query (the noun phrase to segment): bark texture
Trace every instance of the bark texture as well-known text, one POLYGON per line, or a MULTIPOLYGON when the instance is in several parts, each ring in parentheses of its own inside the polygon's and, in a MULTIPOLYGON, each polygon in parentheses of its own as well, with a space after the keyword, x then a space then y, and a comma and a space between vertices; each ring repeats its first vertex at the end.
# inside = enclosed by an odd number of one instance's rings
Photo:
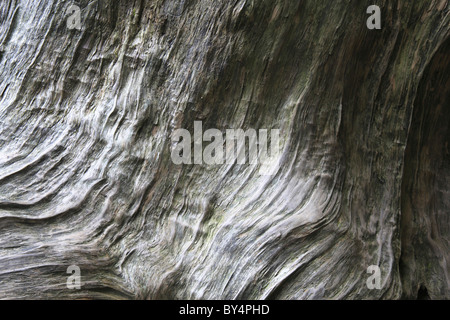
POLYGON ((450 298, 449 250, 450 172, 450 18, 448 0, 405 1, 231 0, 104 0, 75 2, 81 9, 81 30, 68 30, 66 9, 73 2, 52 0, 8 0, 0 1, 0 298, 271 299, 347 299, 450 298), (180 127, 192 131, 194 121, 202 120, 204 128, 281 129, 281 166, 270 176, 262 176, 255 165, 175 165, 171 160, 171 134, 180 127), (374 3, 382 8, 382 30, 368 30, 366 8, 374 3), (82 289, 70 291, 66 286, 67 266, 76 265, 81 269, 82 289), (366 284, 370 264, 381 267, 382 290, 370 290, 366 284))

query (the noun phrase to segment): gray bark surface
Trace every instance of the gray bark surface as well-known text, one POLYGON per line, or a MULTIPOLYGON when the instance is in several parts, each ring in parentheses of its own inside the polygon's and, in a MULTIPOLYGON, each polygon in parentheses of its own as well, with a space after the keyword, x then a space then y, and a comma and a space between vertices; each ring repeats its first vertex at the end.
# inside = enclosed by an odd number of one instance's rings
POLYGON ((68 1, 44 0, 1 0, 0 5, 0 298, 145 299, 348 299, 450 298, 449 212, 450 208, 450 18, 448 0, 413 1, 223 0, 105 0, 77 2, 81 9, 81 30, 66 28, 68 1), (171 134, 180 127, 191 131, 196 120, 202 120, 204 128, 280 129, 282 153, 279 169, 272 176, 259 175, 257 165, 176 165, 170 160, 171 134), (368 30, 366 8, 374 3, 382 8, 382 30, 368 30), (81 268, 82 289, 69 291, 66 284, 70 264, 81 268), (370 290, 366 284, 369 265, 380 266, 382 289, 370 290))

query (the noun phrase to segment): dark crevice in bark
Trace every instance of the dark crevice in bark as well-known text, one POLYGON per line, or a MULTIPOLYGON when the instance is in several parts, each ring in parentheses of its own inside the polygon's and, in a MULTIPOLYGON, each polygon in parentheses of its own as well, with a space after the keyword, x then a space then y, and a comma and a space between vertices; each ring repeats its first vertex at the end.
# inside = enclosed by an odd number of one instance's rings
POLYGON ((419 289, 417 296, 417 300, 430 300, 430 295, 429 297, 428 291, 426 287, 422 285, 419 289))
POLYGON ((399 265, 403 289, 403 298, 412 299, 416 297, 420 299, 440 296, 448 294, 448 270, 447 265, 449 261, 448 216, 450 205, 448 187, 450 180, 450 155, 449 151, 450 135, 450 81, 448 77, 450 73, 450 39, 447 39, 432 58, 424 73, 419 86, 415 102, 407 145, 405 152, 405 158, 401 198, 401 254, 399 265), (441 274, 442 282, 431 281, 436 274, 441 274))

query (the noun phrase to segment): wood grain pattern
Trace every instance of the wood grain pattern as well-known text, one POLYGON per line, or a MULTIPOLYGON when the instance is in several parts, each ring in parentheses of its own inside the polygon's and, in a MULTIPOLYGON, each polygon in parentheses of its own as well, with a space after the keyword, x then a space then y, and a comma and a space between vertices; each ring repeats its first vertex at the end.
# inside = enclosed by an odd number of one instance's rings
POLYGON ((350 299, 449 298, 449 183, 450 179, 449 134, 450 13, 447 0, 420 1, 204 0, 116 0, 80 1, 82 30, 69 30, 66 25, 68 1, 46 0, 8 0, 0 2, 0 299, 350 299), (273 176, 261 176, 254 165, 174 165, 170 159, 171 135, 178 127, 192 131, 195 120, 202 120, 204 128, 280 129, 282 148, 281 166, 273 176), (366 29, 366 8, 374 3, 382 8, 382 30, 366 29), (369 265, 381 266, 382 290, 370 290, 366 285, 369 265), (69 291, 66 285, 70 264, 81 268, 82 289, 69 291))

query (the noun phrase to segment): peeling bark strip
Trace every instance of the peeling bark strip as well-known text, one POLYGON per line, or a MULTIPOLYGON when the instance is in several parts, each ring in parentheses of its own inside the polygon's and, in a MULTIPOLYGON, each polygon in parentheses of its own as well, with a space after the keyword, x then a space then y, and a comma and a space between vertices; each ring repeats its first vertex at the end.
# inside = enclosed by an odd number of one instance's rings
POLYGON ((229 299, 345 299, 450 298, 449 256, 450 110, 449 56, 450 22, 448 0, 399 1, 227 0, 100 0, 96 1, 8 0, 0 1, 0 298, 229 299), (283 147, 278 171, 262 177, 255 166, 175 165, 171 160, 172 135, 178 128, 193 132, 194 121, 202 121, 204 128, 247 130, 251 128, 279 129, 283 147), (79 6, 81 29, 67 27, 69 5, 79 6), (368 6, 380 7, 381 29, 368 27, 368 6))

